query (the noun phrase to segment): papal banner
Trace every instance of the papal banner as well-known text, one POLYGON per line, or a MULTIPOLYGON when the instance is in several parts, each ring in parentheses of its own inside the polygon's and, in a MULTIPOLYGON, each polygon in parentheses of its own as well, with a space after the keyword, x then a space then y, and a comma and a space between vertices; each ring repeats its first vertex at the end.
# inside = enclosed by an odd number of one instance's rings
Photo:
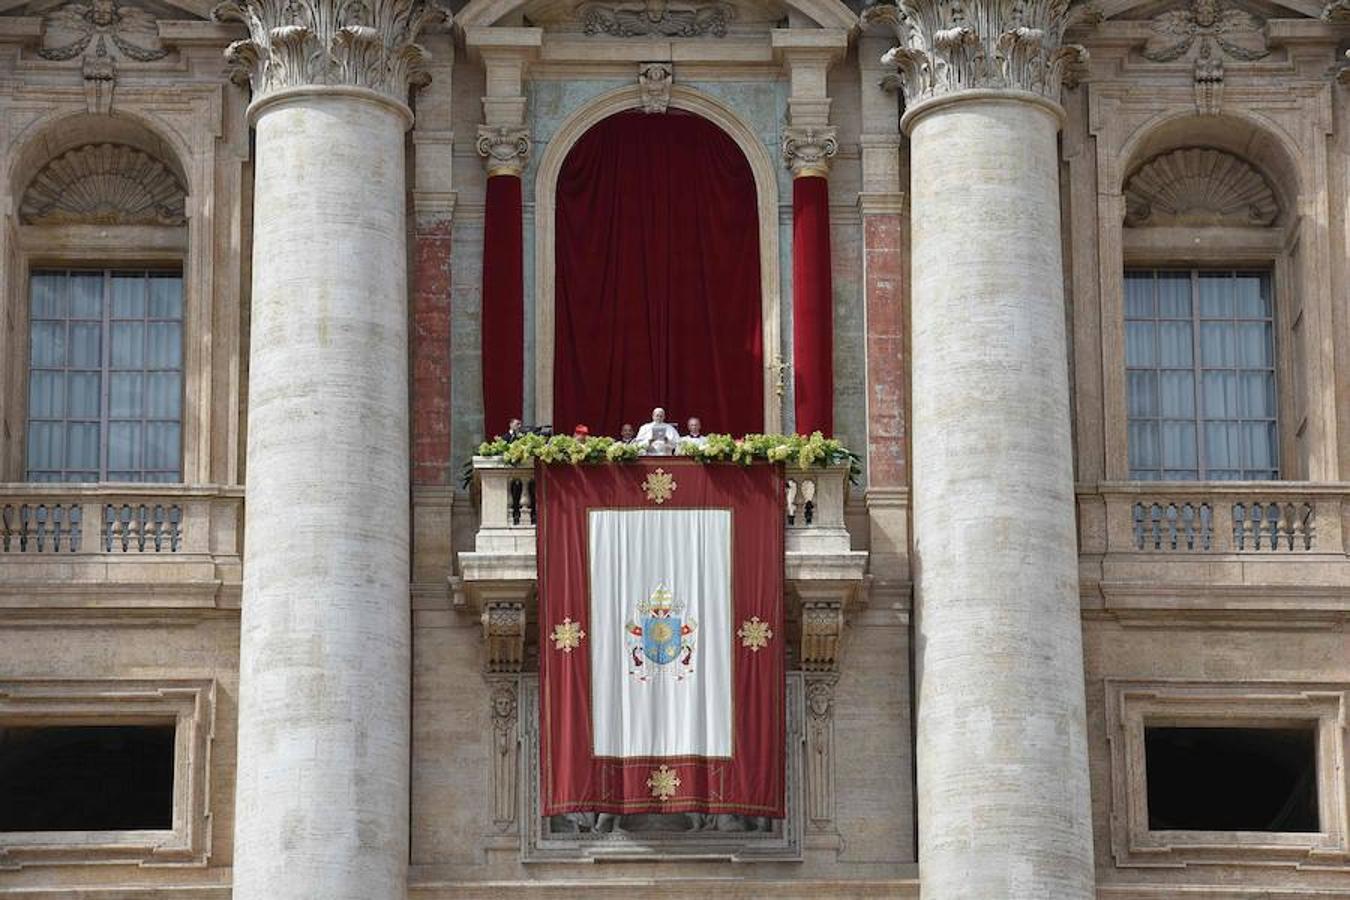
POLYGON ((650 459, 615 465, 538 465, 536 472, 539 553, 542 812, 703 812, 775 817, 785 816, 784 485, 781 467, 698 463, 677 458, 650 459))

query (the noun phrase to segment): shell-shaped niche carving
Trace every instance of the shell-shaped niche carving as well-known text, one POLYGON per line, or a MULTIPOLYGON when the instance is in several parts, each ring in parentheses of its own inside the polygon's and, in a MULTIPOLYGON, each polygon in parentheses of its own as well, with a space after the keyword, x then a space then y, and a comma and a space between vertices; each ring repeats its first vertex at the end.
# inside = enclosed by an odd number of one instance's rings
POLYGON ((25 191, 20 207, 20 219, 27 224, 179 225, 185 222, 185 189, 176 176, 160 161, 140 150, 124 144, 103 143, 86 145, 69 151, 49 162, 36 176, 25 191))
POLYGON ((1127 226, 1268 226, 1274 222, 1279 212, 1274 192, 1265 177, 1248 163, 1233 155, 1210 148, 1185 148, 1162 154, 1149 161, 1128 180, 1125 189, 1127 226))

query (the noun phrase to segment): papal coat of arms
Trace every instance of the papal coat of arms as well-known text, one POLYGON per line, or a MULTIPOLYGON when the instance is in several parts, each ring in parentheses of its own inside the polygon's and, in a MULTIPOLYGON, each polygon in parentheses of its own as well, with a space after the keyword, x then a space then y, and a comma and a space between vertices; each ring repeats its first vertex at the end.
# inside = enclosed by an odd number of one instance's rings
POLYGON ((696 621, 685 617, 686 604, 681 600, 677 600, 664 585, 659 585, 650 596, 637 602, 634 607, 634 615, 625 625, 629 674, 642 683, 658 677, 671 677, 681 681, 694 671, 696 621))

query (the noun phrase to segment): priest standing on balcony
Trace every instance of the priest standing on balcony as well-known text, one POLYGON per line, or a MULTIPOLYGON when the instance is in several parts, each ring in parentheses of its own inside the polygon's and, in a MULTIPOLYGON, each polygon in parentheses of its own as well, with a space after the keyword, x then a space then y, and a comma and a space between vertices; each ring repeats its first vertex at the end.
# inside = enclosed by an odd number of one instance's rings
POLYGON ((643 448, 644 452, 660 455, 673 452, 680 439, 677 429, 665 421, 665 409, 658 407, 652 410, 652 420, 640 427, 633 442, 643 448))

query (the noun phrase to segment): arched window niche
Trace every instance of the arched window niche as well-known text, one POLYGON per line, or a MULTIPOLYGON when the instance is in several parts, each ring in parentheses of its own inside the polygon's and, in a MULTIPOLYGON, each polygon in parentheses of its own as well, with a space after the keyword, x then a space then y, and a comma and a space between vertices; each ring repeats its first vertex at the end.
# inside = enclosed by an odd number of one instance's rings
POLYGON ((1104 280, 1119 276, 1118 290, 1103 293, 1119 307, 1106 310, 1106 358, 1122 360, 1108 372, 1108 398, 1114 394, 1119 441, 1108 442, 1110 476, 1135 480, 1301 480, 1328 477, 1335 449, 1326 445, 1329 424, 1322 407, 1333 388, 1329 358, 1324 360, 1315 340, 1325 293, 1315 275, 1324 264, 1300 206, 1307 198, 1301 183, 1298 153, 1272 129, 1238 116, 1183 116, 1146 129, 1122 154, 1120 194, 1120 263, 1104 280))
MULTIPOLYGON (((558 181, 570 151, 594 126, 616 114, 643 107, 638 84, 605 93, 569 115, 540 156, 535 182, 535 335, 537 362, 535 369, 535 416, 540 423, 554 421, 554 376, 556 349, 556 249, 558 181)), ((723 131, 744 154, 754 181, 757 202, 762 364, 757 388, 763 407, 763 428, 771 432, 782 430, 782 410, 774 362, 779 353, 780 288, 777 172, 769 152, 747 124, 721 101, 695 89, 675 84, 671 89, 670 108, 703 118, 723 131)), ((662 402, 661 398, 650 398, 653 404, 662 402)), ((570 428, 572 423, 557 423, 570 428)))
POLYGON ((7 175, 13 198, 6 224, 5 335, 7 382, 15 386, 3 399, 4 452, 0 459, 4 481, 179 483, 192 480, 200 446, 195 429, 201 417, 188 401, 200 388, 197 365, 200 342, 189 337, 201 318, 193 308, 204 292, 193 287, 189 253, 191 225, 190 181, 176 147, 137 117, 78 114, 47 122, 17 148, 7 175))

